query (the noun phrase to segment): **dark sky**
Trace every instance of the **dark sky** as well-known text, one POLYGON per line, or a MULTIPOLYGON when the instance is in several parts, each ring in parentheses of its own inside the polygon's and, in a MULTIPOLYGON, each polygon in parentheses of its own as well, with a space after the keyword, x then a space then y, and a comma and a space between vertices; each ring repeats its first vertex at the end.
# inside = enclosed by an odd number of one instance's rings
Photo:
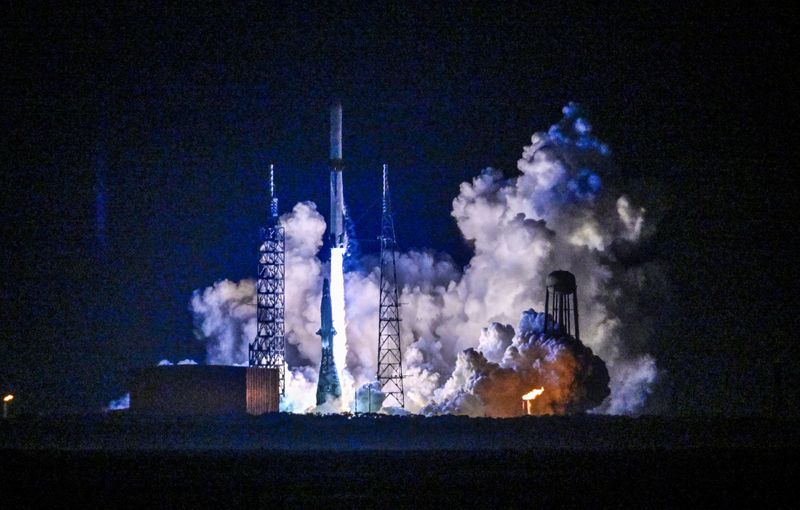
POLYGON ((587 109, 597 135, 612 147, 619 184, 661 213, 659 233, 650 248, 667 266, 679 298, 651 350, 670 373, 672 401, 689 411, 766 410, 774 392, 740 392, 750 377, 757 387, 774 388, 774 361, 783 360, 783 379, 794 377, 797 265, 793 250, 797 180, 791 148, 797 143, 797 95, 788 80, 798 25, 787 12, 761 10, 704 12, 653 7, 564 10, 563 3, 490 12, 450 5, 410 13, 396 5, 353 11, 276 8, 252 3, 224 10, 156 4, 126 8, 27 8, 23 2, 4 1, 0 10, 2 129, 2 303, 0 315, 0 390, 19 394, 18 407, 30 411, 95 409, 124 392, 127 371, 165 358, 201 357, 187 306, 192 292, 222 278, 237 279, 254 276, 257 235, 266 213, 264 176, 267 163, 275 161, 283 210, 301 199, 327 206, 327 107, 334 96, 344 103, 347 199, 361 237, 376 232, 380 163, 391 166, 400 244, 447 251, 462 265, 470 256, 448 212, 459 183, 491 165, 515 176, 516 161, 532 133, 558 121, 562 105, 575 100, 587 109))

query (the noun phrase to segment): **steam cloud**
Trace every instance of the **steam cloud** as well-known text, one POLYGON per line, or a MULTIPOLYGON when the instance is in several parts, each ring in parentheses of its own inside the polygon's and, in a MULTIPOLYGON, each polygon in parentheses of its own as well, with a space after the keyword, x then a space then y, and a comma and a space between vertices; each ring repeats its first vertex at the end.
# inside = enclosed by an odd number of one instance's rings
POLYGON ((485 346, 485 352, 471 348, 458 353, 455 370, 438 396, 443 399, 441 403, 432 402, 422 410, 427 415, 456 413, 474 416, 509 417, 521 415, 521 396, 536 387, 544 387, 544 393, 532 402, 531 414, 563 414, 586 411, 600 405, 609 393, 609 376, 604 362, 578 340, 568 335, 544 335, 544 313, 537 313, 532 309, 523 313, 516 336, 512 327, 495 323, 483 330, 478 349, 485 346))
MULTIPOLYGON (((534 387, 545 386, 545 393, 534 402, 538 413, 563 413, 595 409, 601 412, 635 414, 641 410, 657 379, 658 368, 645 348, 654 323, 637 305, 642 295, 666 296, 666 287, 657 263, 622 264, 617 258, 618 246, 635 247, 646 233, 645 210, 606 186, 602 176, 607 167, 608 147, 598 140, 578 107, 572 103, 563 108, 564 118, 546 132, 535 133, 516 165, 522 174, 506 180, 498 170, 487 168, 470 182, 462 183, 451 212, 464 238, 474 246, 474 255, 463 272, 447 255, 424 251, 397 253, 397 272, 401 287, 403 355, 407 412, 431 414, 452 413, 476 416, 509 416, 522 413, 520 396, 534 387), (570 337, 556 338, 541 333, 542 316, 530 307, 543 305, 545 275, 558 268, 576 274, 583 345, 570 337)), ((312 410, 321 348, 317 335, 322 275, 325 269, 317 256, 326 224, 313 203, 303 201, 280 219, 286 230, 286 308, 287 356, 291 372, 287 376, 287 393, 282 409, 301 413, 312 410)), ((207 344, 207 364, 245 364, 248 345, 255 335, 255 293, 252 279, 236 283, 224 280, 194 294, 191 301, 198 336, 207 344)), ((376 339, 379 293, 379 267, 365 257, 365 267, 345 274, 347 366, 359 406, 381 396, 363 392, 375 377, 376 339)))

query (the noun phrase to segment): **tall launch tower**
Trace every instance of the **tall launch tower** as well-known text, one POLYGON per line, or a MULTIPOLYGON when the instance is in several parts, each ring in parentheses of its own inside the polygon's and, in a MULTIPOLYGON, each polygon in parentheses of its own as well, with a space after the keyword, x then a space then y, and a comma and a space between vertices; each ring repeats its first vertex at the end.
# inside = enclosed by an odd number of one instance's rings
POLYGON ((274 165, 270 165, 270 212, 266 228, 262 229, 261 244, 259 249, 258 276, 256 287, 257 295, 257 336, 249 346, 249 366, 278 369, 281 395, 285 395, 285 327, 284 323, 285 303, 285 232, 279 221, 278 214, 278 199, 275 193, 274 178, 274 165))
POLYGON ((390 202, 387 165, 383 164, 383 191, 381 233, 380 237, 381 247, 381 254, 380 289, 377 374, 378 381, 382 390, 386 396, 385 403, 393 399, 399 407, 404 407, 404 398, 400 332, 399 299, 396 276, 396 262, 395 257, 396 241, 390 202))

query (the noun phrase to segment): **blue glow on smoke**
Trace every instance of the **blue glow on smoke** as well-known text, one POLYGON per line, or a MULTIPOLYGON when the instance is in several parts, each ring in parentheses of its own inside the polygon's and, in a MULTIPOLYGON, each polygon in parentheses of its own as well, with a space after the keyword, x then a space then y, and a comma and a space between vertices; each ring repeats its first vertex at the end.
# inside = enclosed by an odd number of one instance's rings
POLYGON ((602 187, 602 182, 600 176, 591 170, 586 168, 580 170, 576 176, 567 182, 567 189, 569 193, 569 198, 575 201, 584 201, 593 199, 598 193, 602 187))
POLYGON ((584 135, 588 134, 591 130, 591 125, 584 118, 580 117, 574 121, 574 127, 576 131, 579 135, 584 135))
POLYGON ((574 117, 578 114, 579 110, 579 106, 574 102, 570 102, 562 108, 562 112, 565 118, 570 118, 574 117))
POLYGON ((556 151, 567 170, 565 178, 553 187, 552 192, 561 203, 578 203, 594 200, 602 189, 603 181, 597 169, 605 168, 604 158, 610 154, 608 146, 600 141, 592 132, 591 124, 578 104, 571 102, 562 109, 564 116, 558 123, 551 126, 546 133, 551 150, 556 151))
POLYGON ((345 205, 344 224, 345 232, 347 240, 346 245, 346 250, 343 262, 344 272, 347 273, 360 270, 362 268, 361 261, 361 251, 357 235, 355 222, 352 219, 346 206, 345 205))
POLYGON ((591 173, 588 177, 587 180, 589 186, 593 191, 595 193, 599 191, 601 187, 601 180, 598 174, 591 173))
POLYGON ((576 149, 605 156, 610 155, 610 150, 608 146, 595 137, 592 133, 592 126, 583 114, 581 107, 576 103, 570 101, 562 110, 564 117, 559 123, 551 126, 547 133, 550 140, 557 145, 565 149, 576 149))

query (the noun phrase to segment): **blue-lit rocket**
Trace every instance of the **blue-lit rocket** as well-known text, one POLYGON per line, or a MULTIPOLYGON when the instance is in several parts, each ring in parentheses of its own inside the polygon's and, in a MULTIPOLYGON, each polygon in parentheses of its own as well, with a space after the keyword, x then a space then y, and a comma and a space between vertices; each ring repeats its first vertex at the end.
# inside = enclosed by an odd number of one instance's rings
MULTIPOLYGON (((342 156, 342 104, 336 101, 331 108, 330 113, 330 200, 331 212, 328 225, 329 235, 329 246, 331 251, 346 248, 346 239, 344 227, 344 205, 342 171, 344 167, 342 156)), ((341 397, 341 387, 335 362, 333 349, 336 332, 334 326, 330 285, 330 281, 326 278, 323 283, 323 291, 321 303, 321 325, 317 334, 321 336, 322 353, 317 391, 317 405, 323 404, 327 401, 341 397)), ((331 280, 341 284, 341 264, 336 275, 340 278, 331 280)), ((334 271, 333 257, 331 255, 331 271, 334 271)), ((344 295, 341 287, 337 295, 344 295)))
POLYGON ((331 107, 330 116, 330 165, 331 169, 330 182, 330 200, 331 210, 329 228, 330 244, 332 248, 344 248, 346 243, 344 227, 344 203, 342 171, 344 167, 342 156, 342 108, 341 103, 337 102, 331 107))
POLYGON ((322 352, 316 398, 318 405, 324 404, 328 399, 335 399, 341 397, 341 388, 337 372, 333 355, 333 339, 336 332, 333 326, 333 322, 331 301, 329 283, 328 279, 323 280, 323 290, 321 302, 321 326, 317 333, 321 338, 322 352))

